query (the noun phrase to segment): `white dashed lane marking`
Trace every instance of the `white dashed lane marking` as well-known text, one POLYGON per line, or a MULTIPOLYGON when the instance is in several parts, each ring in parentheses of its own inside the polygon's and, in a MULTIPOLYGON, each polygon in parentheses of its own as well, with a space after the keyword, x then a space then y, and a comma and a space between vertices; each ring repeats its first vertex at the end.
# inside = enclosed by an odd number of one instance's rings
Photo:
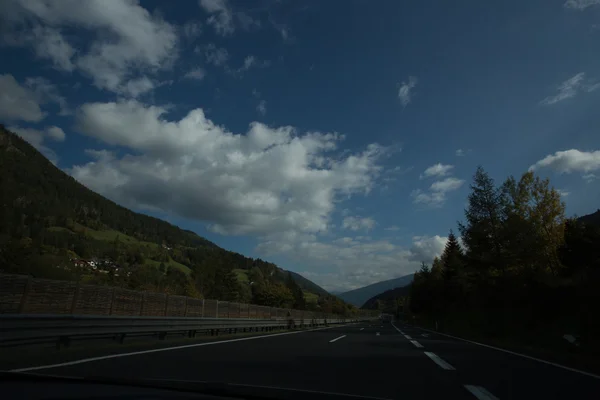
POLYGON ((419 348, 423 348, 423 344, 422 346, 418 341, 414 340, 411 340, 411 342, 415 347, 419 348))
POLYGON ((345 337, 347 336, 345 335, 343 335, 334 339, 330 340, 330 343, 332 343, 336 341, 344 338, 345 337))
POLYGON ((484 388, 480 386, 470 385, 464 385, 465 388, 479 400, 497 400, 499 399, 489 392, 484 388))
POLYGON ((430 352, 424 352, 425 356, 426 355, 437 364, 437 365, 446 370, 455 370, 455 368, 451 365, 442 359, 434 353, 430 352))

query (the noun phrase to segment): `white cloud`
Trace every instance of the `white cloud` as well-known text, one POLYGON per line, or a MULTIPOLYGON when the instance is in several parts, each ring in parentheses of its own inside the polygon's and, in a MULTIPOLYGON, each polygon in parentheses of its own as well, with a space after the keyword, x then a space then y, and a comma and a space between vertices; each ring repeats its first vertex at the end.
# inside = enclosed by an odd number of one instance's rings
POLYGON ((291 35, 289 26, 285 24, 281 24, 276 22, 271 18, 270 19, 271 24, 274 28, 280 35, 284 42, 289 40, 291 35))
POLYGON ((459 189, 464 184, 464 180, 459 179, 452 177, 447 177, 449 178, 434 182, 429 188, 428 192, 425 192, 419 189, 413 191, 411 195, 415 204, 422 204, 434 207, 439 207, 445 203, 447 193, 459 189))
POLYGON ((460 157, 465 156, 465 151, 462 149, 457 149, 455 153, 456 156, 460 157))
POLYGON ((9 126, 8 130, 13 132, 21 137, 29 143, 53 163, 56 164, 58 160, 56 153, 51 149, 45 145, 44 141, 48 137, 56 141, 65 141, 65 133, 61 128, 54 126, 48 127, 44 132, 36 129, 19 127, 20 126, 9 126))
POLYGON ((244 60, 243 65, 235 72, 239 73, 243 73, 251 68, 264 68, 269 66, 270 62, 266 60, 261 61, 253 55, 248 55, 244 60))
POLYGON ((59 127, 55 126, 51 126, 46 129, 46 132, 49 137, 56 141, 57 141, 61 142, 65 140, 66 136, 66 135, 63 130, 59 127))
POLYGON ((441 255, 447 242, 447 237, 443 237, 436 235, 431 237, 423 236, 414 236, 412 239, 413 243, 410 249, 410 258, 412 261, 423 262, 431 264, 434 258, 441 255))
POLYGON ((437 177, 442 177, 448 175, 454 167, 453 165, 446 165, 439 163, 438 163, 429 167, 425 170, 423 174, 421 174, 420 178, 437 177))
POLYGON ((260 21, 253 18, 245 12, 238 11, 234 13, 233 9, 227 0, 200 0, 199 3, 201 8, 210 15, 207 20, 207 23, 213 27, 216 33, 222 36, 227 36, 233 34, 235 31, 235 23, 234 19, 237 20, 237 25, 242 27, 245 30, 250 30, 258 28, 261 26, 260 21))
POLYGON ((398 231, 402 229, 399 226, 393 225, 391 226, 390 226, 384 229, 387 231, 398 231))
POLYGON ((265 115, 266 115, 267 110, 266 106, 266 102, 265 100, 261 100, 257 106, 257 108, 256 108, 259 113, 264 116, 265 115))
POLYGON ((256 65, 257 61, 255 56, 250 55, 245 58, 244 63, 242 67, 240 67, 239 71, 245 71, 252 67, 252 66, 256 65))
POLYGON ((155 15, 151 14, 135 1, 69 0, 39 2, 22 0, 13 2, 5 9, 1 17, 8 28, 9 38, 4 41, 9 44, 32 46, 38 55, 53 60, 55 67, 68 71, 76 68, 91 77, 97 87, 119 93, 128 93, 126 82, 131 79, 141 79, 136 72, 142 70, 147 73, 168 67, 177 56, 177 37, 175 28, 155 15), (62 33, 63 29, 85 29, 94 35, 90 45, 85 47, 78 46, 77 52, 62 33))
POLYGON ((586 174, 582 176, 583 179, 588 183, 589 183, 599 178, 594 174, 592 173, 589 174, 586 174))
POLYGON ((259 20, 253 18, 249 15, 247 13, 241 12, 236 12, 235 14, 240 25, 244 30, 249 31, 251 30, 260 28, 262 24, 261 24, 259 20))
POLYGON ((212 26, 219 35, 226 36, 232 34, 235 30, 233 22, 233 14, 231 8, 226 0, 200 0, 199 5, 211 16, 207 19, 207 23, 212 26))
POLYGON ((567 99, 572 98, 583 91, 591 92, 600 88, 600 84, 596 83, 592 80, 586 79, 584 72, 580 72, 563 82, 557 87, 558 93, 552 96, 549 96, 543 99, 540 103, 544 105, 551 105, 567 99))
POLYGON ((586 86, 585 90, 588 92, 592 92, 598 89, 600 89, 600 83, 590 83, 586 86))
POLYGON ((443 193, 435 192, 425 192, 420 189, 416 189, 411 192, 411 196, 413 197, 413 203, 418 204, 431 205, 429 206, 439 207, 445 202, 446 198, 443 193))
POLYGON ((222 12, 228 10, 229 6, 226 0, 199 0, 200 7, 204 9, 209 14, 222 12))
POLYGON ((65 97, 61 96, 56 86, 48 81, 47 79, 40 77, 35 77, 33 78, 27 78, 25 81, 26 86, 32 90, 41 104, 52 103, 56 103, 59 107, 59 111, 58 115, 63 116, 71 115, 72 111, 67 104, 65 97))
POLYGON ((201 35, 202 31, 202 23, 198 21, 192 20, 191 21, 187 21, 181 28, 184 36, 189 39, 194 39, 200 35, 201 35))
POLYGON ((579 10, 583 10, 589 7, 596 5, 600 5, 600 0, 567 0, 564 4, 565 9, 566 8, 570 8, 579 10))
POLYGON ((10 120, 18 120, 30 122, 37 122, 43 119, 45 115, 42 111, 39 104, 39 98, 33 90, 22 86, 10 74, 0 75, 0 118, 10 120))
POLYGON ((403 107, 405 107, 412 101, 412 96, 411 92, 416 86, 418 82, 417 78, 413 76, 410 76, 407 82, 402 82, 398 92, 398 96, 401 102, 403 107))
POLYGON ((322 242, 313 236, 291 235, 283 235, 261 243, 257 248, 258 253, 268 257, 280 253, 289 259, 305 266, 305 270, 300 272, 304 276, 314 281, 329 290, 349 290, 380 281, 412 273, 419 269, 421 261, 431 264, 434 257, 440 255, 444 248, 446 239, 438 236, 429 237, 423 236, 417 236, 413 238, 412 245, 408 248, 386 240, 369 240, 361 236, 353 237, 344 237, 328 242, 322 242))
POLYGON ((437 192, 441 192, 445 193, 451 191, 457 190, 459 188, 464 184, 464 180, 462 180, 452 177, 450 177, 443 180, 434 182, 430 187, 430 190, 437 192))
POLYGON ((70 111, 64 98, 58 94, 56 87, 44 79, 39 77, 33 78, 27 78, 23 86, 18 83, 12 75, 8 74, 4 75, 0 74, 0 118, 9 121, 39 122, 48 114, 42 111, 41 105, 48 103, 57 103, 60 108, 59 115, 68 115, 70 111))
MULTIPOLYGON (((212 42, 204 47, 204 55, 207 63, 211 64, 215 66, 225 66, 229 58, 229 54, 227 50, 223 48, 219 48, 215 46, 212 42)), ((194 51, 198 52, 202 51, 199 47, 194 51)))
POLYGON ((559 194, 561 197, 565 197, 569 196, 570 192, 558 189, 559 190, 557 190, 559 194))
POLYGON ((52 60, 56 69, 67 71, 71 72, 74 68, 72 61, 75 51, 72 46, 68 43, 62 35, 59 29, 49 27, 35 26, 32 31, 30 39, 38 57, 52 60))
POLYGON ((200 67, 196 67, 185 74, 184 77, 189 79, 202 80, 206 75, 206 73, 204 69, 200 67))
POLYGON ((353 231, 364 230, 368 231, 374 228, 376 224, 375 220, 369 217, 346 216, 343 220, 342 225, 343 229, 348 229, 353 231))
POLYGON ((558 151, 552 155, 549 155, 533 164, 529 169, 534 170, 541 168, 550 168, 560 173, 568 173, 577 172, 588 173, 600 169, 600 151, 585 152, 574 149, 563 151, 558 151))
POLYGON ((566 99, 574 97, 577 93, 583 81, 585 74, 581 72, 568 79, 562 83, 558 87, 558 94, 551 96, 547 97, 541 101, 542 104, 551 105, 566 99))
POLYGON ((300 135, 290 126, 275 128, 254 122, 245 135, 234 134, 208 120, 201 108, 193 110, 180 120, 169 121, 165 118, 167 111, 165 107, 145 106, 135 101, 123 101, 116 103, 95 103, 83 105, 77 115, 77 127, 81 132, 110 144, 130 148, 134 152, 119 157, 112 155, 72 168, 71 174, 83 184, 129 207, 158 209, 188 218, 209 222, 214 231, 235 234, 269 234, 288 230, 308 233, 325 232, 337 201, 352 195, 369 192, 381 170, 377 163, 385 149, 374 143, 358 153, 333 154, 343 136, 336 133, 310 132, 300 135))
POLYGON ((136 98, 154 89, 156 85, 148 77, 144 76, 137 79, 129 80, 128 82, 117 89, 119 93, 135 98, 136 98))

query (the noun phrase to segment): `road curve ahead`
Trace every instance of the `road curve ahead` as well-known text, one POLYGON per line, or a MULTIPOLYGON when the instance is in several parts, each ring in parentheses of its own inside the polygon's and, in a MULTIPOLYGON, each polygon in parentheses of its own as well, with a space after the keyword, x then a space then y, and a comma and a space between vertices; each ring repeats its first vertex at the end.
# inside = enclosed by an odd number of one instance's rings
POLYGON ((201 343, 165 349, 149 350, 107 356, 50 366, 34 366, 20 370, 66 376, 103 377, 207 381, 349 394, 386 399, 600 399, 600 377, 571 370, 499 351, 402 324, 374 322, 249 338, 229 339, 218 342, 201 343))

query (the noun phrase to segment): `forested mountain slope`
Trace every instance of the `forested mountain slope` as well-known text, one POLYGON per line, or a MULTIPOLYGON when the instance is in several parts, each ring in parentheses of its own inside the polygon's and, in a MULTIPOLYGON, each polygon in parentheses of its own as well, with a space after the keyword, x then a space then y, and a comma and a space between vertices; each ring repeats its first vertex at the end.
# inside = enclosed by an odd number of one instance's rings
POLYGON ((398 307, 402 305, 404 301, 404 297, 408 295, 410 291, 410 285, 400 287, 388 290, 373 297, 366 301, 361 308, 371 310, 380 310, 387 313, 395 313, 398 311, 398 307))
POLYGON ((347 310, 347 305, 307 279, 279 268, 274 264, 225 250, 192 232, 181 229, 162 220, 134 212, 115 203, 90 190, 59 169, 27 142, 0 125, 0 244, 0 272, 32 274, 39 277, 80 280, 87 283, 116 285, 124 287, 227 300, 250 302, 267 305, 347 310), (305 299, 311 299, 310 304, 305 304, 305 299))

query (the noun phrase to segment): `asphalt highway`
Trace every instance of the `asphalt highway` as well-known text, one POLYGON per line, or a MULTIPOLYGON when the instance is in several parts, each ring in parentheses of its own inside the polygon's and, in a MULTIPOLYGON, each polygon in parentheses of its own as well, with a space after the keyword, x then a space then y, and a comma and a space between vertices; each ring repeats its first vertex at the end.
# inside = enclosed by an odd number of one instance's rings
POLYGON ((244 338, 228 338, 220 341, 102 356, 54 365, 34 365, 19 370, 26 372, 79 377, 104 377, 181 380, 220 382, 348 394, 387 399, 600 399, 600 377, 595 375, 558 366, 423 330, 397 322, 391 323, 371 322, 307 331, 296 331, 277 334, 244 338))

